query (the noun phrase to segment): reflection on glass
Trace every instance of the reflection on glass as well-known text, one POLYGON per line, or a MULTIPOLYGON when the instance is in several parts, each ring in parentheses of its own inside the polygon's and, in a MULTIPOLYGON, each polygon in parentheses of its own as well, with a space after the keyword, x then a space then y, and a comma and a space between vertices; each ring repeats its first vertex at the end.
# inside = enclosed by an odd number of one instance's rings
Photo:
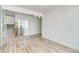
POLYGON ((28 21, 26 20, 17 20, 16 23, 17 27, 20 28, 28 28, 28 21))

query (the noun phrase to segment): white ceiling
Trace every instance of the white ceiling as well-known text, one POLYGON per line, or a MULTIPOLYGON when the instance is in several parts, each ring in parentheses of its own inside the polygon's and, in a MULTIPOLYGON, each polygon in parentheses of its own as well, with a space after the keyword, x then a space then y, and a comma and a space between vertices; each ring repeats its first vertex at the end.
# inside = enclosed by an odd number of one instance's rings
POLYGON ((26 9, 30 9, 31 10, 40 12, 45 13, 49 12, 55 8, 57 6, 55 5, 17 5, 15 6, 21 7, 26 9))

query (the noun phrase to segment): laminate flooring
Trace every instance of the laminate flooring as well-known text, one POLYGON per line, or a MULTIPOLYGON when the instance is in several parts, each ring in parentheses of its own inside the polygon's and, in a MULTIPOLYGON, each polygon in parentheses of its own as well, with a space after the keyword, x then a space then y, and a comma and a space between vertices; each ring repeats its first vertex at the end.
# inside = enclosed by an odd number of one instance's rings
POLYGON ((26 37, 10 37, 5 39, 7 39, 7 41, 3 46, 0 51, 2 53, 72 53, 79 52, 79 51, 77 51, 68 47, 62 45, 52 41, 39 37, 31 39, 26 39, 26 37))

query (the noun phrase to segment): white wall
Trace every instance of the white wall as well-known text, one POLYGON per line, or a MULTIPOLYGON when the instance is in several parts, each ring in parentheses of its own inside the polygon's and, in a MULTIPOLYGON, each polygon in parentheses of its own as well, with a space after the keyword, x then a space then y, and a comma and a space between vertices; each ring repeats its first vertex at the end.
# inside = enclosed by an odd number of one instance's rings
MULTIPOLYGON (((24 30, 23 31, 25 36, 30 35, 42 33, 41 32, 40 25, 41 27, 40 21, 42 21, 38 18, 34 16, 21 14, 17 13, 15 15, 15 20, 16 20, 26 21, 24 20, 28 21, 26 23, 28 22, 27 26, 28 24, 27 28, 25 25, 23 28, 24 30)), ((23 23, 22 23, 23 25, 25 24, 23 23)))
POLYGON ((0 7, 0 48, 1 46, 1 5, 0 7))
POLYGON ((4 23, 7 24, 14 24, 14 17, 12 16, 5 16, 4 19, 4 23))
POLYGON ((79 6, 61 6, 57 7, 49 13, 45 15, 44 19, 42 21, 42 36, 46 38, 59 43, 65 45, 74 49, 75 49, 79 50, 79 6))

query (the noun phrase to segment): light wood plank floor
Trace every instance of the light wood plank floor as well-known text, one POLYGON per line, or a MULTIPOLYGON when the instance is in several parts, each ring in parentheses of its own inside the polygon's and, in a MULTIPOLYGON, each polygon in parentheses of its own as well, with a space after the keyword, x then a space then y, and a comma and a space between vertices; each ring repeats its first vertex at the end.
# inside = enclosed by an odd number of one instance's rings
POLYGON ((72 49, 59 44, 52 41, 50 41, 46 39, 40 37, 38 38, 31 39, 27 39, 23 37, 18 37, 14 38, 16 37, 12 37, 10 38, 9 38, 6 44, 2 47, 1 52, 4 53, 68 53, 79 52, 79 51, 74 50, 72 49))

